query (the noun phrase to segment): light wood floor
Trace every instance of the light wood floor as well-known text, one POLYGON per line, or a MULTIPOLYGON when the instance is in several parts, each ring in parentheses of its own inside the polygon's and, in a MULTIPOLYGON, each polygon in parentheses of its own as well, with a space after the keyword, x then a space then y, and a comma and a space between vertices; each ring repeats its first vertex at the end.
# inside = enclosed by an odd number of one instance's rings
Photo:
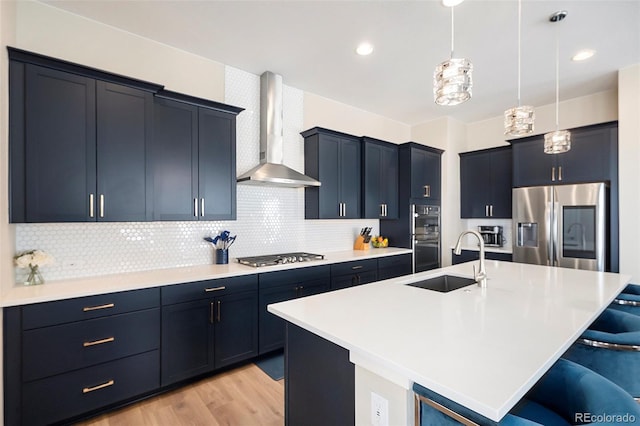
POLYGON ((282 426, 284 422, 284 380, 274 381, 254 364, 248 364, 238 368, 189 385, 176 390, 141 402, 111 413, 100 416, 79 424, 83 426, 133 426, 164 425, 169 426, 198 425, 216 426, 220 425, 239 426, 282 426))

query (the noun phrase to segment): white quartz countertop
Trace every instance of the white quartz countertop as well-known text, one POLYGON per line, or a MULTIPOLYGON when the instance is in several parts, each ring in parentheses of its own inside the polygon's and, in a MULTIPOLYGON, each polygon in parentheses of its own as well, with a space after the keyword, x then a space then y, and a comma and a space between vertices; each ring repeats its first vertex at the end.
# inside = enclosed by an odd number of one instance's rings
POLYGON ((553 364, 628 283, 631 276, 488 260, 487 264, 488 288, 482 289, 475 285, 444 293, 403 285, 443 273, 471 276, 471 267, 468 263, 270 305, 269 311, 350 351, 351 361, 408 388, 416 382, 495 421, 500 420, 553 364))
POLYGON ((411 253, 411 249, 388 247, 390 248, 371 248, 367 250, 348 250, 324 253, 325 259, 321 260, 255 268, 237 263, 236 259, 231 259, 229 264, 223 265, 203 265, 155 270, 53 281, 47 281, 44 285, 32 286, 17 285, 0 297, 0 307, 14 306, 115 292, 147 288, 205 280, 222 278, 321 265, 411 253))

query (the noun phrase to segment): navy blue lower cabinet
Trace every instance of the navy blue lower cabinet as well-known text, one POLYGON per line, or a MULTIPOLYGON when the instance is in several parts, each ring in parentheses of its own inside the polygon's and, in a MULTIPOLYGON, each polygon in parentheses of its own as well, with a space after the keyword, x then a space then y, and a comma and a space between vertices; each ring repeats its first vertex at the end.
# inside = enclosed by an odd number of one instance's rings
POLYGON ((290 425, 320 426, 333 425, 349 426, 355 424, 355 367, 349 360, 349 351, 295 325, 287 323, 287 333, 285 353, 285 424, 290 425))
POLYGON ((361 261, 344 262, 331 265, 331 288, 332 290, 345 288, 368 283, 373 282, 378 280, 378 259, 366 259, 361 261))
POLYGON ((25 383, 22 394, 22 425, 46 425, 77 416, 159 388, 159 350, 153 351, 60 375, 25 383))
POLYGON ((285 343, 285 321, 267 311, 267 305, 324 292, 330 290, 330 265, 323 265, 314 267, 300 268, 287 271, 281 271, 259 274, 259 353, 263 354, 283 348, 285 343))
POLYGON ((162 346, 161 382, 164 386, 210 372, 218 368, 251 358, 258 355, 258 311, 257 274, 226 279, 210 280, 162 287, 162 346))
MULTIPOLYGON (((472 261, 479 260, 479 251, 473 250, 461 250, 461 255, 455 255, 453 248, 451 251, 453 265, 472 261)), ((490 260, 494 260, 505 261, 512 262, 512 253, 485 252, 485 259, 490 260)))
POLYGON ((155 392, 160 388, 160 290, 156 288, 92 296, 13 307, 3 308, 4 386, 8 391, 4 393, 4 425, 43 425, 61 422, 66 423, 155 392))
POLYGON ((394 278, 405 275, 408 275, 412 273, 412 256, 410 253, 404 254, 378 258, 378 280, 382 280, 394 278))

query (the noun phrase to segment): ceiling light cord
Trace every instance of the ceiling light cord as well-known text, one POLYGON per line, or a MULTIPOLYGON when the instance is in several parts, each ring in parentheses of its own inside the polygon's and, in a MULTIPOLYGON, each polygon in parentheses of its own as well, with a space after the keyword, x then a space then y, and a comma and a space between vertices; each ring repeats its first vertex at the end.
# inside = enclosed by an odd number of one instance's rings
POLYGON ((450 6, 451 12, 451 49, 450 58, 453 58, 454 56, 454 9, 455 7, 453 5, 451 8, 450 6))
POLYGON ((556 107, 555 116, 556 126, 556 130, 559 130, 559 43, 558 26, 556 26, 556 83, 556 107))

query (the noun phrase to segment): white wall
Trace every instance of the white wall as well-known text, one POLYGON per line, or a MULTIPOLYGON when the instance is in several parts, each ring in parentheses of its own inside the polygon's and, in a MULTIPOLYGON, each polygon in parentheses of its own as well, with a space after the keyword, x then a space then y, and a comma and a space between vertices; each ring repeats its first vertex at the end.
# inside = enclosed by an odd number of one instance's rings
MULTIPOLYGON (((578 127, 593 124, 618 120, 618 104, 617 91, 612 90, 559 102, 559 124, 561 129, 578 127)), ((503 115, 484 120, 467 124, 467 144, 464 151, 470 151, 494 147, 508 144, 504 135, 503 115)), ((535 124, 534 135, 543 134, 555 129, 555 104, 550 104, 535 107, 535 124)))
POLYGON ((640 264, 639 260, 640 224, 639 220, 640 202, 640 63, 619 71, 618 81, 619 99, 619 172, 620 220, 620 273, 632 274, 632 282, 640 284, 640 264))
POLYGON ((17 46, 22 49, 78 63, 111 72, 164 85, 167 89, 224 103, 224 65, 178 49, 87 19, 42 3, 31 1, 20 1, 18 5, 17 46))
POLYGON ((411 132, 411 127, 405 124, 326 98, 306 92, 304 99, 305 115, 303 125, 305 129, 317 126, 339 131, 357 136, 367 136, 399 144, 410 140, 411 132))

